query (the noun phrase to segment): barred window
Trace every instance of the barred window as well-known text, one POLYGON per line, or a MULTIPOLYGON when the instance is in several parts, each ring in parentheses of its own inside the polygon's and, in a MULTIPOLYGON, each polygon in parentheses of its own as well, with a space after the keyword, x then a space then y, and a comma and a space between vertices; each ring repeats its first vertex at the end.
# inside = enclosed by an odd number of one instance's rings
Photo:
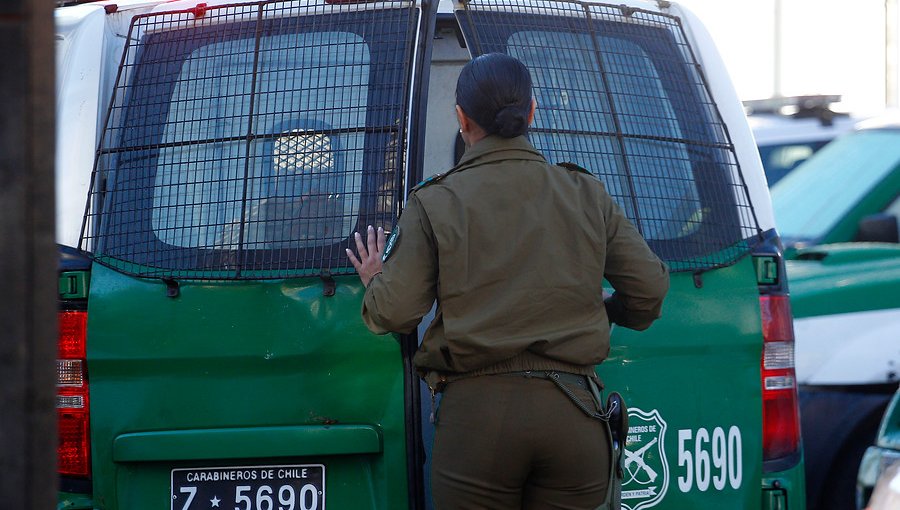
MULTIPOLYGON (((351 245, 350 234, 369 224, 391 228, 402 201, 411 68, 418 18, 414 3, 401 1, 355 4, 315 0, 302 6, 286 2, 260 2, 137 16, 132 24, 94 174, 81 248, 93 251, 96 260, 135 275, 181 278, 274 278, 331 272, 349 272, 343 249, 351 245)), ((552 161, 577 163, 596 173, 655 250, 675 270, 699 270, 729 264, 744 254, 759 230, 729 138, 683 35, 678 18, 630 8, 576 1, 468 0, 457 14, 473 55, 499 50, 520 58, 532 71, 539 108, 530 139, 552 161)))
POLYGON ((395 222, 401 201, 403 128, 407 114, 411 51, 418 19, 410 2, 394 2, 381 9, 323 3, 300 12, 289 3, 257 3, 217 7, 197 21, 192 11, 138 16, 134 20, 95 174, 83 246, 92 250, 99 261, 139 276, 198 278, 273 278, 349 270, 344 251, 353 232, 368 224, 389 227, 395 222))
POLYGON ((730 140, 683 35, 678 18, 632 8, 565 0, 553 3, 512 0, 498 1, 468 0, 457 14, 474 55, 495 52, 507 53, 521 60, 531 71, 538 108, 529 136, 533 144, 552 162, 575 162, 598 176, 653 249, 674 270, 700 270, 730 264, 745 253, 759 231, 730 140))
POLYGON ((165 123, 154 186, 153 229, 163 243, 184 247, 209 247, 213 249, 236 249, 243 228, 245 249, 331 245, 349 236, 355 226, 354 213, 358 211, 363 161, 356 156, 363 150, 369 67, 369 47, 360 36, 345 31, 262 37, 258 70, 257 129, 277 136, 252 142, 246 207, 243 203, 244 154, 247 144, 243 140, 196 146, 171 145, 185 129, 204 139, 235 137, 243 126, 227 111, 249 112, 250 95, 243 94, 239 84, 229 83, 228 76, 250 74, 253 61, 231 59, 234 54, 252 54, 254 42, 252 38, 206 45, 193 52, 185 61, 174 88, 168 117, 165 123), (304 111, 304 103, 316 105, 315 117, 284 122, 283 112, 304 111), (207 67, 221 70, 219 74, 204 76, 207 67), (216 97, 232 99, 213 101, 195 100, 216 97), (341 95, 327 93, 333 89, 343 90, 341 95), (198 60, 206 62, 204 66, 190 65, 198 60), (298 73, 285 71, 298 66, 298 73), (339 129, 339 134, 321 134, 339 129), (331 71, 322 73, 319 65, 331 71), (181 162, 192 162, 186 169, 181 162))

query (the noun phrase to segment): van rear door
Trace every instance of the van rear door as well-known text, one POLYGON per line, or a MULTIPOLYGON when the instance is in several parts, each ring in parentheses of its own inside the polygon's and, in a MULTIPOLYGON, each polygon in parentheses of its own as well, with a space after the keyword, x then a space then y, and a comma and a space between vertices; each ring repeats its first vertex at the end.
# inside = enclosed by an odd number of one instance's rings
POLYGON ((456 15, 472 55, 503 51, 523 61, 531 70, 538 107, 530 139, 551 162, 573 162, 593 172, 636 224, 652 248, 672 269, 671 288, 661 317, 648 332, 637 333, 619 328, 613 332, 611 357, 597 370, 609 389, 622 392, 629 405, 630 426, 623 466, 623 509, 759 508, 763 460, 760 367, 762 339, 758 281, 749 252, 762 238, 731 140, 679 17, 650 9, 576 1, 561 2, 468 0, 456 4, 456 15))
POLYGON ((358 316, 363 289, 344 255, 354 232, 372 224, 389 229, 395 223, 403 196, 410 98, 422 57, 417 51, 423 16, 420 2, 403 0, 367 3, 317 0, 213 5, 162 4, 154 13, 134 17, 99 152, 81 248, 94 252, 89 302, 87 351, 91 396, 93 498, 98 507, 110 510, 231 508, 242 510, 396 509, 409 507, 408 439, 415 422, 406 416, 405 396, 410 386, 408 362, 395 338, 371 336, 358 316))

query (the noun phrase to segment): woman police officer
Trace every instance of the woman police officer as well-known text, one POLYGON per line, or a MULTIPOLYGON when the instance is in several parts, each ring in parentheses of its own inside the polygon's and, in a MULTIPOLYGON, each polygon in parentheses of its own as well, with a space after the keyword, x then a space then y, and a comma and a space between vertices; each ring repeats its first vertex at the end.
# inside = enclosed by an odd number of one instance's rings
POLYGON ((456 167, 413 188, 401 217, 386 244, 384 231, 369 226, 365 239, 355 234, 359 257, 346 250, 366 287, 362 315, 371 331, 411 333, 437 300, 436 315, 413 361, 433 392, 443 391, 433 453, 432 493, 436 509, 595 508, 606 500, 610 470, 610 446, 603 423, 585 414, 557 384, 560 380, 578 400, 592 402, 587 378, 596 378, 594 367, 608 356, 610 322, 638 330, 647 328, 659 316, 669 273, 595 177, 574 165, 556 166, 548 163, 524 136, 536 112, 529 71, 520 61, 501 53, 476 57, 461 70, 456 92, 458 122, 467 150, 456 167), (616 291, 605 303, 601 289, 604 276, 616 291))

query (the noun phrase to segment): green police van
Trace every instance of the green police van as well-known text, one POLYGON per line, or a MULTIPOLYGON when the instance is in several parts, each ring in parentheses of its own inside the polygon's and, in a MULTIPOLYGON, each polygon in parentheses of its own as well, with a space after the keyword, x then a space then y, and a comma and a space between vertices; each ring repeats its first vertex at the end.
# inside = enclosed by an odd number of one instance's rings
POLYGON ((807 454, 806 474, 808 507, 825 510, 850 508, 854 505, 856 471, 864 452, 875 438, 882 415, 900 380, 900 238, 900 118, 887 116, 869 120, 854 131, 838 137, 772 188, 772 198, 779 230, 784 239, 796 332, 796 367, 801 415, 801 427, 807 454))
POLYGON ((391 230, 416 182, 452 167, 461 150, 453 113, 456 76, 472 55, 505 51, 531 68, 539 110, 529 139, 553 162, 575 162, 597 175, 673 273, 662 317, 647 333, 615 329, 611 354, 597 372, 629 402, 629 428, 622 465, 623 509, 804 509, 804 478, 793 360, 793 330, 782 256, 763 170, 740 103, 708 34, 692 13, 671 2, 628 1, 614 5, 574 0, 299 0, 251 2, 110 0, 57 8, 60 200, 60 211, 59 508, 116 510, 171 509, 300 510, 429 509, 430 403, 410 364, 417 336, 373 336, 359 318, 363 288, 344 254, 353 232, 370 224, 391 230))

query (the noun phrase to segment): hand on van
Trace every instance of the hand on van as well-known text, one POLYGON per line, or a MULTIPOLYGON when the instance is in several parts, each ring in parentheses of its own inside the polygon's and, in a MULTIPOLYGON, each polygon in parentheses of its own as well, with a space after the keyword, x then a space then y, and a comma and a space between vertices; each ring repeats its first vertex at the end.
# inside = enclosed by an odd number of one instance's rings
POLYGON ((382 227, 374 229, 370 224, 367 229, 367 236, 366 243, 363 243, 362 237, 358 231, 354 233, 359 258, 349 249, 346 250, 347 256, 359 275, 363 284, 367 286, 374 277, 382 272, 383 261, 382 258, 386 241, 384 231, 382 227))

